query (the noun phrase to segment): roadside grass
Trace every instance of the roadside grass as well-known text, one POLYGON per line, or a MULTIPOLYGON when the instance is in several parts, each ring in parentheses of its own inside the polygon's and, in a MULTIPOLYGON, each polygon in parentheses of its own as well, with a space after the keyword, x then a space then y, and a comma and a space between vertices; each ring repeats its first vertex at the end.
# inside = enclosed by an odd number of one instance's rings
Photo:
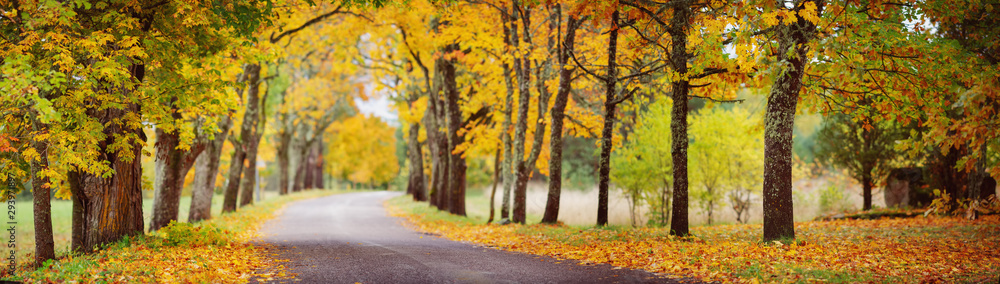
MULTIPOLYGON (((54 225, 54 231, 65 239, 59 259, 48 262, 40 268, 31 271, 30 264, 22 264, 14 275, 3 275, 3 279, 37 283, 68 282, 119 283, 175 283, 179 282, 214 283, 245 283, 255 276, 264 279, 283 279, 288 277, 282 266, 272 261, 263 249, 250 244, 260 226, 289 202, 348 192, 343 190, 313 190, 272 198, 268 198, 230 214, 217 214, 215 200, 221 201, 221 195, 213 199, 213 219, 192 224, 181 222, 172 224, 156 232, 124 238, 90 254, 67 254, 68 242, 70 238, 69 217, 62 218, 53 216, 53 221, 59 220, 65 227, 54 225)), ((182 215, 180 219, 185 221, 190 198, 184 198, 181 205, 182 215)), ((61 215, 70 205, 60 204, 58 209, 61 215)), ((22 250, 32 250, 33 246, 19 244, 22 250)), ((30 258, 24 258, 21 262, 30 262, 30 258)), ((53 201, 54 216, 57 207, 53 201)), ((144 212, 150 212, 151 208, 144 208, 144 212)), ((144 207, 152 206, 147 203, 144 207)))
MULTIPOLYGON (((488 220, 489 214, 489 193, 484 190, 471 189, 466 191, 466 213, 468 222, 479 223, 484 223, 488 220)), ((424 210, 424 212, 435 212, 438 210, 425 202, 420 204, 426 208, 414 208, 414 210, 424 210)), ((494 222, 498 222, 502 219, 500 206, 496 206, 494 214, 494 222)), ((542 216, 528 213, 525 217, 529 220, 541 220, 542 216)), ((501 200, 502 196, 501 188, 497 187, 496 200, 501 200)), ((452 221, 459 221, 446 216, 455 216, 450 214, 445 214, 440 218, 448 218, 452 221)))
MULTIPOLYGON (((32 261, 33 257, 35 241, 34 237, 33 208, 33 200, 17 200, 15 205, 16 237, 16 259, 22 263, 32 261)), ((69 251, 71 239, 72 201, 66 200, 52 199, 51 204, 51 209, 54 245, 57 256, 65 256, 69 251)), ((180 200, 178 221, 187 222, 191 199, 191 196, 183 196, 180 200)), ((143 202, 144 224, 147 230, 151 220, 153 200, 147 197, 143 202)), ((213 197, 212 208, 213 217, 221 214, 221 206, 223 197, 220 193, 213 197)), ((265 192, 262 198, 265 201, 278 196, 276 192, 265 192)))
POLYGON ((897 219, 814 221, 796 223, 796 239, 763 243, 761 224, 733 224, 691 227, 692 236, 683 238, 669 236, 669 228, 611 226, 605 227, 550 225, 487 225, 483 220, 450 215, 403 196, 386 201, 392 215, 407 218, 415 229, 454 240, 469 242, 500 249, 579 260, 583 263, 603 263, 681 277, 696 277, 704 280, 745 283, 767 282, 796 283, 824 282, 851 283, 999 282, 1000 275, 1000 216, 985 216, 977 221, 935 216, 897 219))

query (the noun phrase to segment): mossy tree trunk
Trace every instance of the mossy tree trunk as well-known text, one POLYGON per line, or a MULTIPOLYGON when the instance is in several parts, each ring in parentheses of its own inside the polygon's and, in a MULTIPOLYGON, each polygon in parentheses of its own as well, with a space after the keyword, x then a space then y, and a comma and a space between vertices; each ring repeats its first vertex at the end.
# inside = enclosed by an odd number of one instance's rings
MULTIPOLYGON (((807 55, 809 42, 815 37, 816 25, 800 17, 795 23, 777 26, 778 48, 776 61, 780 64, 778 75, 768 97, 765 119, 765 156, 763 189, 764 241, 795 238, 792 193, 792 151, 793 143, 792 136, 795 114, 800 91, 803 86, 802 80, 808 60, 807 55)), ((817 15, 821 15, 825 3, 820 0, 815 2, 817 9, 817 15)), ((802 2, 795 9, 795 13, 804 8, 802 2)))

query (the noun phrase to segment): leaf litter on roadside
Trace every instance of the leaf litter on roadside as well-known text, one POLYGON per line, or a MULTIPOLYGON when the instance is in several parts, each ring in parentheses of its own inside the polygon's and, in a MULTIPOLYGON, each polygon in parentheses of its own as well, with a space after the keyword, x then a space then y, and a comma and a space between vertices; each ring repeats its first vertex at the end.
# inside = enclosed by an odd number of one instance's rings
POLYGON ((722 225, 692 228, 692 236, 685 238, 670 236, 667 228, 618 228, 581 228, 558 225, 513 225, 478 224, 438 215, 447 213, 427 212, 416 208, 427 206, 406 201, 389 201, 390 215, 406 218, 416 230, 454 240, 468 242, 494 248, 580 261, 580 264, 601 263, 682 277, 696 277, 704 280, 741 283, 774 282, 995 282, 1000 275, 1000 216, 985 216, 976 222, 950 217, 921 217, 901 219, 815 221, 796 223, 797 238, 793 241, 761 242, 761 224, 722 225))

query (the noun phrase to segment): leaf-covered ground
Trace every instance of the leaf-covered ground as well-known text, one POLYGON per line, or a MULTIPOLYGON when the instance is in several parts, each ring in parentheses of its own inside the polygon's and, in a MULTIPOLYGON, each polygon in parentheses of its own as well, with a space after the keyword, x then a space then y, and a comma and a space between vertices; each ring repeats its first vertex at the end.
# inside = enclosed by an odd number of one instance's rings
POLYGON ((288 202, 339 193, 344 191, 307 191, 264 201, 241 209, 233 214, 224 214, 207 221, 195 224, 175 223, 156 232, 122 240, 94 253, 79 255, 70 255, 56 261, 50 261, 44 267, 31 271, 25 266, 15 275, 8 275, 3 278, 33 283, 64 282, 109 283, 244 283, 255 277, 266 279, 285 279, 290 278, 281 264, 271 259, 264 248, 252 245, 250 241, 256 236, 258 228, 288 202))
POLYGON ((765 282, 853 282, 904 283, 927 282, 1000 282, 1000 216, 986 216, 976 221, 947 217, 922 217, 899 219, 821 221, 796 223, 796 241, 763 243, 761 224, 709 226, 692 228, 693 237, 683 239, 670 236, 665 228, 581 227, 538 225, 486 225, 481 222, 437 212, 423 203, 414 203, 405 196, 388 201, 391 215, 407 218, 418 230, 439 235, 449 239, 474 243, 500 249, 579 260, 585 263, 602 263, 680 276, 692 276, 707 280, 748 283, 765 282))

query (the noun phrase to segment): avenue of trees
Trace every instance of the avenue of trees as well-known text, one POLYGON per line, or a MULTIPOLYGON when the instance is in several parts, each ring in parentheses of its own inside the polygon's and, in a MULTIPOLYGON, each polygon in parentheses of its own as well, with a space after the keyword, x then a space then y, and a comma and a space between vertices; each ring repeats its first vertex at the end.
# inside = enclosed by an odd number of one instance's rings
POLYGON ((211 202, 217 187, 223 196, 223 213, 254 203, 258 161, 277 162, 279 193, 326 187, 324 176, 361 185, 386 184, 401 173, 413 198, 457 215, 465 215, 470 167, 482 167, 476 160, 494 160, 495 197, 502 199, 498 217, 527 224, 527 186, 536 172, 549 177, 543 223, 558 223, 567 141, 580 137, 596 140, 597 225, 608 225, 609 193, 615 186, 652 201, 657 223, 679 236, 689 235, 689 208, 696 205, 711 213, 725 199, 741 217, 751 202, 763 202, 764 241, 794 238, 792 186, 794 116, 805 109, 826 114, 840 127, 824 135, 830 139, 861 139, 836 156, 864 184, 865 208, 871 207, 871 190, 884 174, 883 153, 926 157, 942 180, 940 187, 953 196, 978 202, 980 184, 987 176, 1000 177, 1000 40, 999 1, 867 1, 799 0, 777 1, 519 0, 299 1, 295 0, 237 1, 0 1, 0 172, 0 180, 25 181, 34 197, 37 264, 54 257, 49 197, 73 200, 72 250, 86 252, 123 237, 143 233, 142 189, 152 188, 154 201, 150 231, 177 221, 182 187, 191 182, 191 222, 211 218, 211 202), (356 103, 375 93, 390 97, 399 116, 399 132, 382 120, 361 114, 356 103), (755 110, 742 107, 738 92, 764 95, 765 107, 755 110), (143 180, 142 155, 155 157, 155 179, 143 180), (396 142, 404 143, 405 161, 396 162, 396 142), (694 102, 707 102, 709 107, 691 110, 694 102))

